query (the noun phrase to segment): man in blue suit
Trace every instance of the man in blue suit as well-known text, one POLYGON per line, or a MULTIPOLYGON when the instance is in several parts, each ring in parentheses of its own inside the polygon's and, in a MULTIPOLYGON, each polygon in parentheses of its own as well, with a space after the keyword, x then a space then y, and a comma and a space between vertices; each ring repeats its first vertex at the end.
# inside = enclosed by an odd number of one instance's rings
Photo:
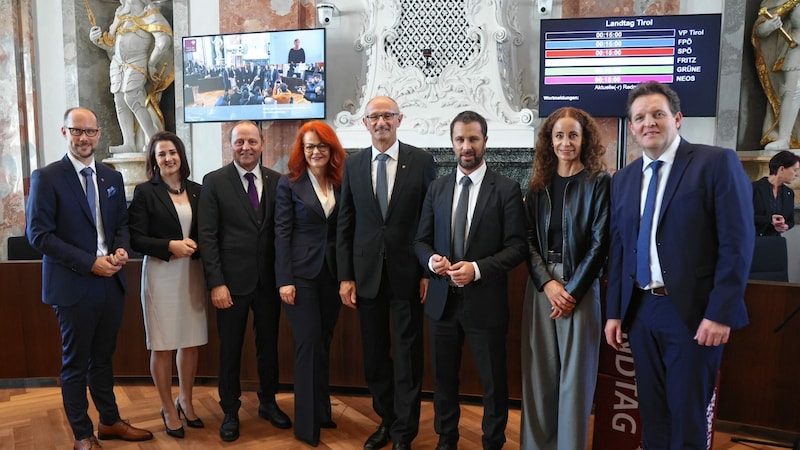
POLYGON ((483 117, 473 111, 464 111, 457 115, 450 125, 452 143, 458 166, 454 173, 439 178, 431 184, 425 198, 414 246, 420 264, 428 270, 431 277, 425 309, 428 319, 434 381, 434 426, 439 438, 436 450, 455 450, 459 439, 459 374, 463 344, 466 337, 474 356, 484 394, 483 437, 483 450, 498 450, 503 447, 508 416, 508 391, 506 345, 509 318, 507 273, 526 259, 528 252, 525 227, 526 222, 519 183, 488 169, 484 159, 487 139, 487 123, 483 117))
POLYGON ((123 267, 128 260, 129 240, 125 194, 121 174, 93 160, 101 133, 95 113, 85 108, 70 108, 65 114, 61 132, 67 142, 69 150, 61 160, 33 172, 27 209, 27 234, 31 245, 43 254, 42 271, 42 301, 52 306, 60 325, 62 337, 62 366, 60 377, 64 407, 75 438, 74 449, 100 448, 93 431, 93 424, 88 415, 87 384, 99 414, 98 437, 102 439, 147 440, 153 437, 149 431, 135 428, 121 420, 113 391, 112 359, 124 309, 125 279, 123 267))
POLYGON ((753 251, 751 185, 734 151, 717 147, 691 144, 679 136, 682 115, 677 94, 668 87, 656 82, 646 82, 630 92, 628 100, 628 115, 631 133, 643 148, 643 156, 619 171, 612 180, 611 242, 605 335, 608 344, 618 350, 624 345, 623 331, 627 331, 635 364, 644 449, 707 449, 707 425, 706 412, 712 397, 723 350, 731 331, 747 324, 748 318, 743 299, 753 251))

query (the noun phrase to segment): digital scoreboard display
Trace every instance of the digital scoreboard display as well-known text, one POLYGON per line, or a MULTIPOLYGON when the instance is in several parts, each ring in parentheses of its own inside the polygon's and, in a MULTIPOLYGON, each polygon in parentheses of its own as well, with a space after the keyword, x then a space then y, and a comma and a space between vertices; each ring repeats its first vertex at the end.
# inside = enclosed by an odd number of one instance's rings
POLYGON ((717 109, 721 14, 704 14, 699 15, 615 17, 568 19, 545 19, 541 20, 540 56, 539 115, 544 117, 561 107, 570 106, 582 109, 597 117, 626 117, 627 94, 640 83, 653 80, 668 84, 681 97, 681 108, 684 116, 715 116, 717 109))

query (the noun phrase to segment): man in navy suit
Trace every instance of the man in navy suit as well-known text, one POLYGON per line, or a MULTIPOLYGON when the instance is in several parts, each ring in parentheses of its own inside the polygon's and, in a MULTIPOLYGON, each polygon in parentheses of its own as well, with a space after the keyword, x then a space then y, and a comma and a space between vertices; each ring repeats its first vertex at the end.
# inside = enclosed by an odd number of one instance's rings
POLYGON ((337 261, 341 300, 346 307, 358 309, 363 349, 366 381, 373 398, 373 408, 381 418, 381 424, 365 443, 365 450, 380 449, 392 440, 394 449, 407 449, 418 433, 423 365, 423 305, 428 283, 414 257, 412 246, 421 206, 428 186, 435 177, 435 162, 428 152, 397 141, 397 129, 403 118, 395 101, 388 97, 376 97, 367 104, 364 122, 372 137, 372 146, 346 158, 341 191, 337 236, 337 261), (382 200, 377 199, 381 184, 385 189, 382 200), (390 331, 394 336, 394 350, 390 331))
POLYGON ((291 420, 278 406, 275 400, 279 379, 277 343, 280 312, 280 301, 275 283, 274 210, 276 189, 280 174, 262 166, 260 160, 264 144, 258 126, 251 121, 242 121, 235 124, 231 132, 231 145, 233 149, 233 162, 205 176, 199 201, 198 232, 207 285, 211 292, 211 300, 216 309, 216 320, 220 342, 219 397, 224 416, 220 431, 222 441, 233 441, 239 438, 240 379, 241 353, 250 310, 252 310, 259 381, 259 416, 279 428, 291 428, 291 420))
POLYGON ((631 133, 643 148, 643 156, 616 173, 612 180, 611 242, 605 335, 608 344, 619 350, 624 344, 623 332, 627 330, 635 365, 642 426, 642 441, 645 449, 707 449, 707 425, 706 412, 712 397, 723 350, 731 331, 747 324, 748 318, 743 299, 753 252, 753 216, 751 185, 736 155, 732 150, 690 143, 678 136, 682 118, 679 97, 668 86, 648 81, 629 93, 628 114, 631 133))
POLYGON ((74 449, 100 448, 93 431, 93 424, 88 415, 87 384, 99 414, 98 435, 99 439, 147 440, 153 437, 149 431, 135 428, 121 420, 113 391, 112 359, 123 314, 126 285, 123 267, 128 260, 129 240, 125 194, 121 174, 102 164, 96 163, 94 157, 101 133, 95 113, 85 108, 70 108, 65 114, 61 132, 68 144, 68 153, 60 160, 33 172, 27 209, 27 234, 31 245, 43 254, 42 271, 42 301, 52 306, 60 325, 62 337, 62 366, 60 377, 65 411, 75 438, 74 449))
POLYGON ((415 243, 415 251, 421 265, 427 268, 431 276, 425 310, 428 316, 434 379, 434 426, 439 438, 437 450, 456 450, 459 437, 459 374, 463 344, 466 336, 475 358, 484 394, 483 439, 483 449, 499 449, 503 447, 508 416, 508 391, 506 345, 509 318, 507 273, 526 259, 528 252, 525 227, 526 222, 520 187, 517 182, 488 169, 484 159, 488 137, 486 119, 473 111, 464 111, 456 116, 450 126, 452 143, 458 166, 453 174, 441 177, 432 183, 425 198, 415 243))

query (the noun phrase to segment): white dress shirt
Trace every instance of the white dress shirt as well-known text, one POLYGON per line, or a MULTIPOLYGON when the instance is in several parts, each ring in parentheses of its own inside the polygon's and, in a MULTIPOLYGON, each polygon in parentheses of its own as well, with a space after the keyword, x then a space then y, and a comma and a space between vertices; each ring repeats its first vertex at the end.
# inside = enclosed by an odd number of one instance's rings
POLYGON ((97 243, 96 256, 104 256, 109 254, 105 234, 99 200, 100 196, 107 193, 101 193, 97 186, 98 176, 94 158, 89 165, 85 165, 80 161, 78 161, 70 152, 66 152, 75 170, 85 194, 87 189, 86 182, 86 177, 80 172, 86 167, 90 167, 93 172, 92 178, 95 190, 95 207, 96 215, 95 219, 97 239, 97 243))
MULTIPOLYGON (((658 248, 656 240, 662 202, 666 186, 671 170, 673 166, 680 140, 680 136, 678 135, 663 154, 658 158, 662 163, 659 174, 655 205, 655 211, 650 238, 650 261, 651 281, 648 286, 642 286, 643 289, 651 289, 664 286, 665 284, 663 279, 661 267, 658 255, 658 248)), ((642 181, 640 207, 640 218, 643 212, 646 199, 647 191, 652 174, 652 170, 648 166, 653 160, 643 152, 642 181)))

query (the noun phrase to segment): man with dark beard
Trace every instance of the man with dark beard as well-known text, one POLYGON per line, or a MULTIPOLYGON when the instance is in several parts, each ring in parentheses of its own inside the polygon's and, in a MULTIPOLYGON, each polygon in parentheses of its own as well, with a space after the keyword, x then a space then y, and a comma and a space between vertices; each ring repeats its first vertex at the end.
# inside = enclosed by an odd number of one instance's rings
POLYGON ((430 185, 423 206, 414 248, 421 264, 431 275, 425 309, 428 316, 434 379, 435 430, 440 437, 436 450, 456 449, 459 436, 459 373, 464 337, 468 341, 475 359, 484 394, 483 449, 499 449, 503 447, 508 416, 508 392, 506 362, 506 340, 509 318, 507 295, 507 273, 526 259, 528 251, 525 230, 525 218, 519 183, 487 169, 484 159, 487 139, 487 123, 483 117, 473 111, 464 111, 456 116, 450 126, 452 144, 458 167, 453 174, 439 178, 430 185))

